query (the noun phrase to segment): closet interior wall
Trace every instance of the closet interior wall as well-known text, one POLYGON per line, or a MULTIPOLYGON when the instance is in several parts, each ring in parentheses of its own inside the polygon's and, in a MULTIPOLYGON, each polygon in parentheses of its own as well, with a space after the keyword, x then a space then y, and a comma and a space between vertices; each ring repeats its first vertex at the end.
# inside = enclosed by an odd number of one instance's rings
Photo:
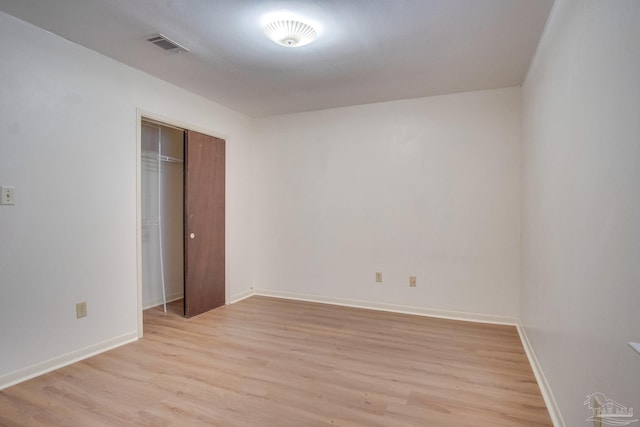
POLYGON ((167 302, 184 298, 183 209, 184 131, 154 123, 142 121, 141 133, 142 168, 141 173, 142 197, 142 296, 144 309, 163 304, 163 281, 164 283, 164 296, 167 302), (157 153, 160 144, 162 153, 157 153))

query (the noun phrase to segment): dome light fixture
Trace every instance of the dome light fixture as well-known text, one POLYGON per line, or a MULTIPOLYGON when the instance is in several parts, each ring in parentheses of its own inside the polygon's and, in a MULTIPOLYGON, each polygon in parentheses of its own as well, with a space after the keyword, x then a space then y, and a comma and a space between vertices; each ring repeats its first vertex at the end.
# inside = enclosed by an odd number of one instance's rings
POLYGON ((268 23, 264 27, 264 32, 267 37, 277 44, 288 47, 300 47, 308 44, 314 41, 318 37, 318 32, 314 28, 307 24, 294 20, 279 20, 268 23))

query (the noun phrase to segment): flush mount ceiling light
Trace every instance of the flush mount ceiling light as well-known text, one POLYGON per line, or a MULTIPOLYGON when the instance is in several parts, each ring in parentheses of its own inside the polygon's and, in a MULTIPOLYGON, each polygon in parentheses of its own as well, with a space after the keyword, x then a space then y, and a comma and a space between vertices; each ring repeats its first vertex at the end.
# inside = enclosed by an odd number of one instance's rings
POLYGON ((293 20, 276 20, 264 26, 264 32, 266 36, 276 43, 288 47, 300 47, 308 44, 314 41, 318 37, 318 32, 314 28, 307 24, 293 20))

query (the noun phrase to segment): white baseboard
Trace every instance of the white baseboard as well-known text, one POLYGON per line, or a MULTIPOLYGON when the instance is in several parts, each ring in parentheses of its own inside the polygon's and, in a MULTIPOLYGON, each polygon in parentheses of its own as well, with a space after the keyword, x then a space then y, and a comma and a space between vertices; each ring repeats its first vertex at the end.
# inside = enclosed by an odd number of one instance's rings
MULTIPOLYGON (((162 296, 148 301, 143 301, 143 310, 161 305, 163 304, 162 296)), ((177 292, 166 296, 167 302, 167 303, 175 301, 183 298, 184 297, 183 292, 177 292)))
POLYGON ((563 419, 555 398, 531 344, 526 334, 526 332, 522 324, 518 321, 517 328, 519 335, 535 377, 553 423, 554 427, 567 427, 563 419))
POLYGON ((518 320, 511 317, 478 313, 453 311, 421 307, 349 299, 328 297, 316 295, 289 292, 276 290, 260 289, 254 289, 252 294, 257 295, 312 302, 329 304, 399 313, 458 320, 482 323, 509 325, 514 326, 518 324, 518 320))
POLYGON ((16 371, 5 374, 0 376, 0 390, 49 372, 112 349, 137 340, 138 335, 137 331, 133 331, 126 334, 89 346, 83 348, 16 371))
POLYGON ((251 296, 254 295, 254 290, 255 289, 251 288, 247 290, 234 295, 230 296, 230 301, 229 299, 228 304, 232 304, 238 302, 251 296))

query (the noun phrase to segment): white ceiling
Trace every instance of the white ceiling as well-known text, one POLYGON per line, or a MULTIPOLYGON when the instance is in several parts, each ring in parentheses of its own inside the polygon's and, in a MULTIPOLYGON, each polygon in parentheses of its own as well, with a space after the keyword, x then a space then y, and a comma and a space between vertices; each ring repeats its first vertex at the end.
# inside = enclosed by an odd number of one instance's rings
POLYGON ((263 116, 457 92, 514 86, 522 83, 554 0, 300 0, 296 1, 256 0, 0 0, 1 10, 117 60, 251 116, 263 116), (275 11, 288 11, 319 24, 321 34, 315 43, 299 48, 287 48, 275 44, 263 36, 261 20, 264 16, 275 11), (190 53, 178 54, 166 52, 146 41, 145 37, 160 32, 190 49, 190 53))

